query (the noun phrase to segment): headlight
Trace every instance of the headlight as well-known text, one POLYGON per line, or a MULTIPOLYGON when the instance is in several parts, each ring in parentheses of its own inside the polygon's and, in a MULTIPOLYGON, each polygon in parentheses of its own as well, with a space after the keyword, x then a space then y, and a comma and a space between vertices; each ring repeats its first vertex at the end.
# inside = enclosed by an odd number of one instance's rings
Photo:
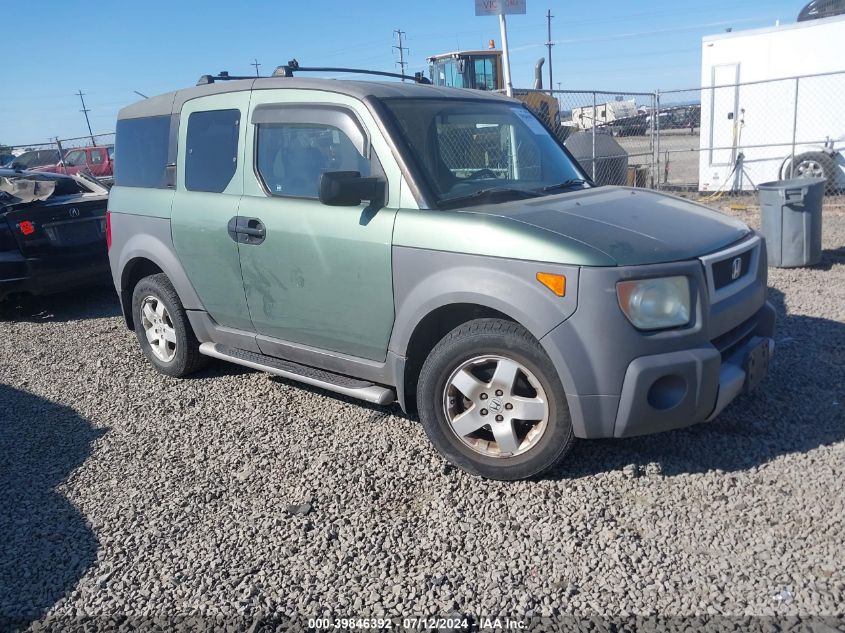
POLYGON ((686 325, 690 319, 690 292, 688 279, 684 276, 669 277, 617 282, 617 295, 620 307, 632 324, 639 329, 648 330, 662 329, 686 325))

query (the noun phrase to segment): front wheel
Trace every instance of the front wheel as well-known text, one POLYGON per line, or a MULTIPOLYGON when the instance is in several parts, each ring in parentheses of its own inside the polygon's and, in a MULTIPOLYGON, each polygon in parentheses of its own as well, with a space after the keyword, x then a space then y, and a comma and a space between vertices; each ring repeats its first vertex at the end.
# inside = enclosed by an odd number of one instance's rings
POLYGON ((567 453, 574 440, 566 398, 553 364, 537 341, 520 324, 498 319, 479 319, 463 324, 451 332, 436 345, 423 365, 418 383, 417 400, 421 421, 431 442, 450 463, 470 473, 493 479, 514 480, 535 476, 559 463, 567 453))

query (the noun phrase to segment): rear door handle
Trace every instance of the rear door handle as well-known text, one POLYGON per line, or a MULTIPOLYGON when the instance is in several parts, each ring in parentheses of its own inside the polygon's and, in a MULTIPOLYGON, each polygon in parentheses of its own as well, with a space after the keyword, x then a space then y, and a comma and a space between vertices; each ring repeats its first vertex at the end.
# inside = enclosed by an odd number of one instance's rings
POLYGON ((228 221, 227 230, 231 238, 238 243, 254 245, 262 243, 266 236, 266 229, 260 219, 239 216, 235 216, 228 221))

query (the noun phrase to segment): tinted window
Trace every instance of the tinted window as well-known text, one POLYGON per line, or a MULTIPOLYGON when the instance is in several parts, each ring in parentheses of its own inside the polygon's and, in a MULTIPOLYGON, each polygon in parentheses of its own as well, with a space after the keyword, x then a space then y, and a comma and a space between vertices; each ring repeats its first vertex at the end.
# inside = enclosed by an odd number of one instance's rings
POLYGON ((186 188, 191 191, 222 192, 231 180, 237 167, 238 136, 240 119, 240 111, 236 109, 193 112, 189 117, 186 144, 185 181, 186 188))
POLYGON ((116 163, 115 176, 115 184, 120 186, 166 188, 166 168, 168 160, 168 147, 170 131, 170 116, 156 116, 152 117, 119 120, 117 123, 115 145, 116 151, 122 158, 116 163))
POLYGON ((370 176, 370 162, 359 153, 354 144, 345 133, 335 127, 322 124, 262 124, 258 125, 257 142, 257 165, 259 173, 268 191, 274 195, 282 195, 317 198, 321 173, 329 171, 358 171, 363 176, 370 176))

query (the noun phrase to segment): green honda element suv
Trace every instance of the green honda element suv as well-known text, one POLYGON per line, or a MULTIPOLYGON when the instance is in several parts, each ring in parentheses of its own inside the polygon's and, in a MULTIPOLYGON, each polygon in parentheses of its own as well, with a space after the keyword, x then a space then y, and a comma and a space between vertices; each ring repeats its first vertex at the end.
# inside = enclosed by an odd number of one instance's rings
POLYGON ((774 310, 767 302, 765 242, 744 224, 705 207, 674 197, 640 189, 596 186, 541 120, 520 102, 495 94, 407 83, 277 77, 227 80, 206 77, 199 85, 141 101, 120 111, 116 137, 116 183, 110 193, 108 223, 111 268, 125 318, 150 363, 164 375, 183 377, 216 357, 382 406, 397 402, 405 412, 418 415, 432 443, 450 463, 472 473, 499 479, 529 478, 561 462, 576 438, 618 438, 678 428, 714 418, 741 392, 754 388, 765 376, 773 346, 774 310))

